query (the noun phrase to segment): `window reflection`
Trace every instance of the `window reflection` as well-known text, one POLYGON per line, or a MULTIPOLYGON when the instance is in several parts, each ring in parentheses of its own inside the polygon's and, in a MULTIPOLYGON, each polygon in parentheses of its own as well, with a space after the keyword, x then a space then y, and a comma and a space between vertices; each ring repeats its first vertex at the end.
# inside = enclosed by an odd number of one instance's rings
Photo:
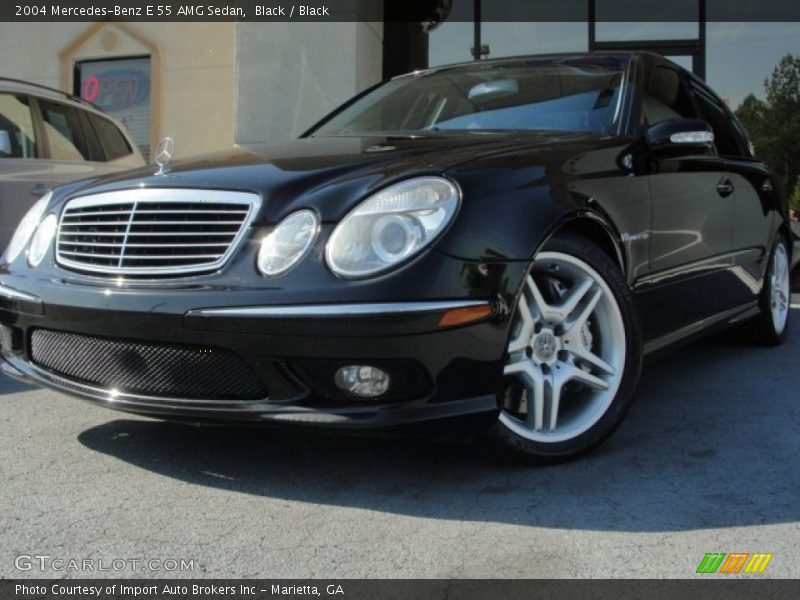
POLYGON ((474 24, 470 22, 445 22, 429 34, 429 66, 433 67, 447 64, 467 61, 472 59, 470 50, 474 42, 474 24))
POLYGON ((695 22, 596 22, 596 39, 601 42, 608 41, 618 42, 633 41, 674 40, 696 40, 699 35, 699 23, 695 22))
POLYGON ((481 29, 481 42, 489 45, 490 53, 488 58, 495 58, 520 55, 565 52, 579 52, 588 50, 588 26, 586 22, 484 22, 481 29))
MULTIPOLYGON (((786 53, 800 54, 800 22, 719 22, 709 21, 706 26, 706 81, 734 109, 751 93, 763 98, 763 82, 786 53)), ((699 0, 596 0, 596 17, 595 38, 598 43, 700 40, 699 0), (612 21, 621 14, 642 21, 620 22, 612 21)), ((519 0, 481 0, 480 42, 489 46, 489 58, 564 52, 581 52, 589 49, 588 23, 582 20, 570 22, 546 22, 519 18, 519 0)), ((435 66, 472 60, 471 49, 475 45, 474 0, 454 0, 450 18, 429 35, 429 66, 435 66)), ((563 4, 581 18, 590 0, 562 0, 563 4)), ((694 66, 690 55, 668 55, 669 59, 691 72, 694 66)), ((707 0, 707 13, 711 19, 728 0, 707 0)), ((552 11, 552 0, 530 1, 531 10, 546 5, 552 11)), ((662 51, 669 52, 668 43, 662 51)))
POLYGON ((472 60, 471 49, 474 44, 474 0, 453 0, 451 10, 446 21, 440 25, 429 34, 428 42, 429 46, 429 66, 435 66, 472 60))

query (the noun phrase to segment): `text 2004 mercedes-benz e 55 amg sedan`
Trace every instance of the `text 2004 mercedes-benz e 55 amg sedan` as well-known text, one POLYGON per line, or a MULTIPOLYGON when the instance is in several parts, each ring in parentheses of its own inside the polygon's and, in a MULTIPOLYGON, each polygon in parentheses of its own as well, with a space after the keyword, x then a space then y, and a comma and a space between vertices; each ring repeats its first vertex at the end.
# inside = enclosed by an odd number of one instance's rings
POLYGON ((784 338, 788 314, 790 250, 786 198, 775 176, 755 157, 744 130, 721 100, 700 80, 654 54, 628 53, 538 56, 444 67, 395 78, 349 101, 295 141, 71 184, 42 199, 21 222, 0 266, 0 316, 4 372, 122 411, 176 420, 280 423, 331 428, 382 429, 426 421, 469 425, 487 445, 539 459, 564 458, 597 445, 620 423, 632 400, 644 355, 713 328, 742 324, 762 343, 777 344, 784 338))

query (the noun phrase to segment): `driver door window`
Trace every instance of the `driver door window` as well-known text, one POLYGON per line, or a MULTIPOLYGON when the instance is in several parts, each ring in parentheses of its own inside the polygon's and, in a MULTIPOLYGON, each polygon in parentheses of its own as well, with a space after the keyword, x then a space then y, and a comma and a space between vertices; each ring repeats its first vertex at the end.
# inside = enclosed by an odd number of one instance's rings
POLYGON ((645 90, 642 107, 642 125, 646 126, 672 119, 693 118, 697 117, 691 95, 686 85, 684 78, 677 70, 664 66, 654 66, 650 73, 645 90))

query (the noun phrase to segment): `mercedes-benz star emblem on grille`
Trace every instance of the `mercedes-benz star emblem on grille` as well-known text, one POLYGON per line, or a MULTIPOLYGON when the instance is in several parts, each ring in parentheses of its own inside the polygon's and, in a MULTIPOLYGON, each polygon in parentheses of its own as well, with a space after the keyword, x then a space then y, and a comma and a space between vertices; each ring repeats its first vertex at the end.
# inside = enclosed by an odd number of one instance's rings
POLYGON ((175 149, 174 139, 168 136, 161 139, 155 151, 154 159, 159 168, 155 175, 162 175, 166 173, 169 164, 174 155, 175 149))

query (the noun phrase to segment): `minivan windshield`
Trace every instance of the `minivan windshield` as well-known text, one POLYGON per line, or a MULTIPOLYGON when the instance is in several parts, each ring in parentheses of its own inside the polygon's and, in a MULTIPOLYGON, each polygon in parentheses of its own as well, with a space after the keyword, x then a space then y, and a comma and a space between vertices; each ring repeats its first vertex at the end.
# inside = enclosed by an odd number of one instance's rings
POLYGON ((615 133, 619 124, 623 82, 628 59, 618 57, 600 56, 575 58, 518 60, 504 63, 477 63, 397 78, 377 87, 309 133, 313 136, 339 136, 437 131, 462 131, 553 130, 615 133))

